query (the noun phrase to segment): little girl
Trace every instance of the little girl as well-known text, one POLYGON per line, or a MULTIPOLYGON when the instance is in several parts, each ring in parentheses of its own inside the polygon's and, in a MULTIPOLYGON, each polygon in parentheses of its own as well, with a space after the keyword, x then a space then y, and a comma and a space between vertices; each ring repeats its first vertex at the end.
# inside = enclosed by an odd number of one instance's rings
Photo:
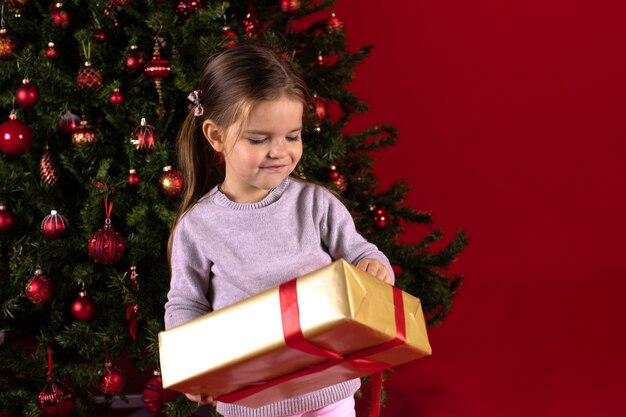
MULTIPOLYGON (((165 309, 165 325, 168 329, 247 298, 255 294, 325 266, 340 257, 392 285, 394 277, 387 257, 359 234, 346 207, 328 190, 291 176, 302 155, 303 114, 307 101, 307 88, 288 62, 269 48, 250 41, 223 52, 210 61, 204 71, 199 89, 188 95, 194 104, 178 135, 179 164, 185 179, 185 187, 176 222, 170 237, 171 284, 165 309)), ((217 402, 217 411, 226 417, 332 416, 337 417, 355 416, 353 395, 360 385, 359 378, 258 408, 217 402)), ((195 402, 216 404, 214 399, 204 393, 187 393, 187 397, 195 402)), ((215 343, 223 343, 223 335, 215 335, 215 343)))

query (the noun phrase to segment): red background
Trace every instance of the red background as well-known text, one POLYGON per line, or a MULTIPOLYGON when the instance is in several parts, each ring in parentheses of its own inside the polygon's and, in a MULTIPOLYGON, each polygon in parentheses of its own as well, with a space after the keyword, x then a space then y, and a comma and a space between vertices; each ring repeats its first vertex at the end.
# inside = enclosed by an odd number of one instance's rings
MULTIPOLYGON (((370 57, 357 68, 353 90, 372 107, 365 115, 354 119, 353 128, 389 123, 399 128, 399 144, 378 154, 376 169, 383 186, 403 178, 415 187, 407 199, 409 206, 433 211, 435 225, 443 228, 449 239, 459 227, 473 239, 453 268, 465 275, 464 285, 444 326, 430 331, 434 355, 401 368, 386 381, 390 398, 382 416, 455 416, 626 416, 626 346, 625 325, 626 265, 624 259, 626 192, 626 8, 621 1, 531 0, 523 2, 503 2, 499 0, 382 2, 372 0, 338 1, 335 10, 345 25, 351 51, 370 41, 375 47, 370 57)), ((421 233, 412 229, 409 239, 421 233)))

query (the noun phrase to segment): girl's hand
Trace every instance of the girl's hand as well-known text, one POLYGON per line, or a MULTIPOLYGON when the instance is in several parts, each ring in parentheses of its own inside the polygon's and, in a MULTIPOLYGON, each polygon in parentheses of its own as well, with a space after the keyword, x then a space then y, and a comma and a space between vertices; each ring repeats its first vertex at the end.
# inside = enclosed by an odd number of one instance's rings
POLYGON ((213 406, 217 405, 216 404, 216 402, 212 397, 208 395, 194 394, 190 394, 186 393, 185 396, 190 400, 194 402, 196 402, 200 404, 209 404, 213 406))
POLYGON ((357 263, 356 267, 368 273, 389 284, 393 284, 393 280, 391 275, 385 266, 379 261, 375 259, 368 258, 364 258, 357 263))

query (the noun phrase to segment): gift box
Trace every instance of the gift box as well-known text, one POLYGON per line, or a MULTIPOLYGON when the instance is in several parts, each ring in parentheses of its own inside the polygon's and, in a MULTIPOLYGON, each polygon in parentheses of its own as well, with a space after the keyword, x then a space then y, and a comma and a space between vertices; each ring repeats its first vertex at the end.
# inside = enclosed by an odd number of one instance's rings
POLYGON ((223 401, 255 408, 405 363, 431 354, 420 300, 356 268, 343 260, 338 260, 330 265, 232 305, 160 333, 159 340, 161 374, 164 387, 187 393, 206 394, 223 401))

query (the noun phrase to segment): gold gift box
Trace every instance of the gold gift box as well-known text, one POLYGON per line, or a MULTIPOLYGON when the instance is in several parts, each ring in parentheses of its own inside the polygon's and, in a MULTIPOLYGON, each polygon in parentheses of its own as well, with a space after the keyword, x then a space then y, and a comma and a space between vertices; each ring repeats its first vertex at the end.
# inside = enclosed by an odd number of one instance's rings
MULTIPOLYGON (((254 386, 319 365, 327 364, 330 360, 287 347, 283 333, 279 286, 159 334, 161 375, 164 387, 186 393, 207 394, 215 398, 254 386)), ((339 260, 323 268, 298 278, 296 282, 300 326, 305 339, 317 346, 346 356, 396 339, 396 324, 393 287, 360 270, 343 260, 339 260)), ((350 362, 340 362, 323 370, 282 382, 233 403, 255 408, 351 379, 367 375, 369 371, 355 367, 350 362)), ((407 342, 364 358, 390 368, 431 354, 420 299, 401 291, 407 342)))

